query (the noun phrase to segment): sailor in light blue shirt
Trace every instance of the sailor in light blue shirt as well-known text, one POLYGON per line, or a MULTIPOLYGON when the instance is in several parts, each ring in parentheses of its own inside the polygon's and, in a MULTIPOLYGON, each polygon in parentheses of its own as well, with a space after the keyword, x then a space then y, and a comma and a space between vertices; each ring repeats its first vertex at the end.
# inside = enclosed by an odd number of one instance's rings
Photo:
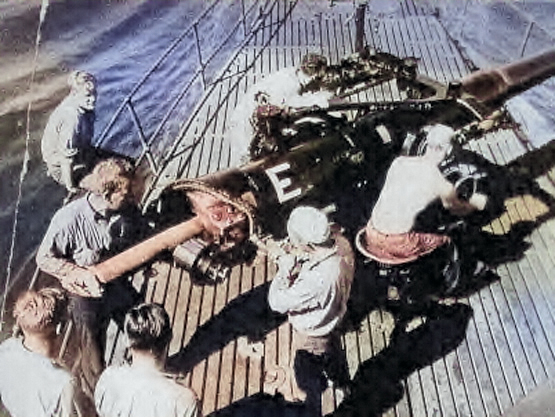
POLYGON ((324 213, 312 207, 302 206, 293 210, 288 221, 287 228, 292 250, 277 258, 278 272, 270 286, 268 300, 272 310, 286 314, 293 329, 293 349, 292 362, 284 372, 288 377, 283 387, 277 387, 277 391, 283 394, 287 400, 296 400, 305 401, 308 408, 317 416, 320 411, 321 376, 345 386, 348 377, 336 330, 345 313, 354 273, 354 255, 350 243, 338 230, 331 230, 327 217, 324 213))

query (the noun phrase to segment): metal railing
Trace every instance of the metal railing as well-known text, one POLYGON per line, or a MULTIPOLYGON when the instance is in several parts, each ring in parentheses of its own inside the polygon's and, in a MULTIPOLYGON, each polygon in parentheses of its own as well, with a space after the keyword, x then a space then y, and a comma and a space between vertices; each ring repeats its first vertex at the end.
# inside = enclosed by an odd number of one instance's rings
MULTIPOLYGON (((240 18, 223 36, 220 45, 203 45, 200 34, 206 26, 213 22, 212 16, 218 6, 223 7, 230 6, 223 0, 214 0, 172 43, 141 78, 121 103, 96 140, 95 146, 102 147, 106 145, 108 140, 124 130, 126 136, 131 129, 137 134, 141 152, 136 161, 136 165, 141 164, 145 158, 151 170, 156 176, 160 172, 159 155, 155 150, 162 147, 161 141, 171 135, 170 120, 176 117, 176 111, 183 102, 184 97, 199 96, 209 88, 213 76, 208 68, 226 46, 231 51, 236 49, 238 32, 242 29, 244 39, 260 28, 257 24, 267 7, 269 0, 240 0, 240 18), (163 104, 168 107, 163 111, 140 115, 136 104, 141 101, 141 94, 147 85, 161 75, 156 73, 170 61, 177 61, 193 45, 196 52, 197 64, 193 74, 183 78, 179 90, 170 84, 174 81, 168 80, 168 85, 161 85, 156 87, 174 97, 163 104)), ((180 114, 179 118, 185 121, 189 114, 180 114)), ((189 68, 192 64, 188 58, 186 63, 189 68)))
POLYGON ((194 151, 214 121, 219 111, 236 89, 246 73, 247 69, 252 67, 262 54, 264 50, 273 40, 280 30, 282 26, 289 17, 298 0, 274 0, 266 3, 264 8, 260 8, 258 19, 251 27, 250 31, 225 64, 203 95, 202 99, 198 100, 194 109, 190 114, 173 141, 159 160, 159 169, 151 179, 146 188, 142 199, 143 205, 149 200, 154 190, 159 184, 160 177, 166 167, 175 158, 181 155, 186 162, 176 175, 179 177, 192 157, 194 151), (191 143, 185 144, 184 139, 192 126, 195 119, 219 83, 229 79, 230 68, 240 55, 244 53, 244 49, 261 30, 270 28, 268 36, 264 37, 265 41, 250 58, 240 73, 234 73, 235 80, 215 107, 199 132, 195 132, 195 140, 191 143), (277 21, 273 22, 269 18, 281 2, 285 5, 283 15, 277 21), (266 23, 269 19, 271 23, 266 23), (184 153, 188 156, 183 157, 184 153))

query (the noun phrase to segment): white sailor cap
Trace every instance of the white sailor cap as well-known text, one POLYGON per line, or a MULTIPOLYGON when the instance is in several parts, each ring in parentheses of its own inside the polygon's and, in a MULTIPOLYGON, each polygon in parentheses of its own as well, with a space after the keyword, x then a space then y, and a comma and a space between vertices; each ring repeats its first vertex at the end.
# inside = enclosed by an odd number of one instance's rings
POLYGON ((289 237, 294 243, 307 244, 321 244, 328 240, 330 233, 330 227, 328 219, 325 213, 313 207, 307 206, 299 206, 292 211, 287 222, 287 230, 289 237))
POLYGON ((436 147, 441 148, 447 148, 451 146, 452 137, 454 136, 455 132, 451 127, 441 124, 437 124, 430 126, 427 132, 427 142, 428 146, 436 147))

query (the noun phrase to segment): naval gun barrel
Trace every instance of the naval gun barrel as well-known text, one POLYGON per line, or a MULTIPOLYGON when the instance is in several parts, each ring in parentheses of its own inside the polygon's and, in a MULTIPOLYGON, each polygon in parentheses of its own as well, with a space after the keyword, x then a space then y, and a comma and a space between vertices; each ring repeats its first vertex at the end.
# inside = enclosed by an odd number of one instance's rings
POLYGON ((416 73, 407 75, 402 80, 416 92, 415 97, 396 101, 349 101, 345 102, 332 99, 328 107, 322 108, 315 106, 289 108, 287 116, 296 120, 303 117, 337 111, 341 112, 360 109, 370 112, 388 111, 400 108, 410 108, 417 110, 426 106, 426 104, 434 105, 442 102, 447 103, 457 99, 479 104, 480 113, 488 114, 507 100, 555 75, 555 49, 530 57, 491 69, 484 69, 473 72, 459 80, 446 84, 416 73))
POLYGON ((462 98, 471 97, 486 104, 498 104, 531 87, 538 84, 555 75, 555 49, 544 52, 534 56, 527 58, 492 69, 476 71, 464 77, 460 82, 462 98))
POLYGON ((179 245, 183 241, 187 240, 200 233, 204 228, 200 219, 197 216, 172 227, 102 262, 89 268, 97 277, 103 283, 107 283, 136 268, 155 257, 156 255, 164 250, 172 249, 179 245))

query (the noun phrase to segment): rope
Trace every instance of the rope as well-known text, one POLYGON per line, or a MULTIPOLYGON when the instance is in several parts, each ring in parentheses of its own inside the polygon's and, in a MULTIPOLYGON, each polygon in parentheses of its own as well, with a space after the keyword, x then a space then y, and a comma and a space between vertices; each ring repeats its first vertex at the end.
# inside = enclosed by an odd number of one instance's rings
MULTIPOLYGON (((10 249, 7 267, 7 272, 0 314, 0 333, 3 329, 8 291, 10 284, 12 272, 12 266, 15 250, 15 246, 20 208, 22 199, 22 188, 25 177, 28 171, 28 166, 30 158, 29 152, 30 136, 30 119, 32 104, 32 98, 27 105, 26 122, 25 151, 20 175, 18 189, 18 193, 14 213, 14 220, 12 229, 10 249)), ((49 0, 42 0, 40 12, 39 24, 37 30, 35 44, 35 52, 34 56, 31 76, 28 89, 31 90, 34 82, 36 73, 39 48, 41 40, 41 31, 49 4, 49 0)))

